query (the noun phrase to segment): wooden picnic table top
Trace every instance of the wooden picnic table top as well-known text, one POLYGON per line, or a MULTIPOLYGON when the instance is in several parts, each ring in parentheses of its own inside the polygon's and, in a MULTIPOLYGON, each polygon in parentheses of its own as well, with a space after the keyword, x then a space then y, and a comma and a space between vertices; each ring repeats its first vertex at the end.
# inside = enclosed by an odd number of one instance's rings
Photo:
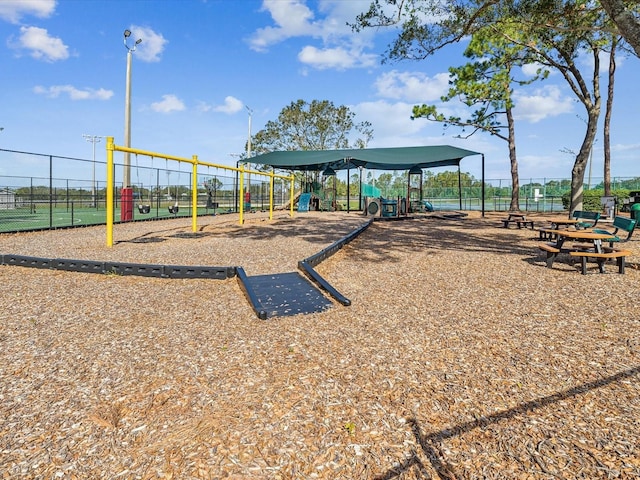
POLYGON ((610 234, 598 233, 590 231, 580 230, 553 230, 553 233, 559 236, 566 238, 575 239, 594 240, 605 240, 615 237, 610 234))
POLYGON ((562 225, 574 225, 580 221, 576 219, 558 218, 552 218, 547 220, 553 225, 559 226, 562 225))

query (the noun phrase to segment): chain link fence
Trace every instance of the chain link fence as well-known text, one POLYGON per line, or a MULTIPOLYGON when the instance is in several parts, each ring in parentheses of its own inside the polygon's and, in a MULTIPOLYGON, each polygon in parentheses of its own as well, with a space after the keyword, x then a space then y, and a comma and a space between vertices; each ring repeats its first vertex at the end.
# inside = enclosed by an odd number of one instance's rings
MULTIPOLYGON (((0 232, 11 232, 88 226, 106 223, 107 207, 106 162, 0 149, 0 179, 0 232)), ((177 163, 145 159, 146 164, 139 163, 135 155, 130 166, 134 205, 134 221, 192 216, 192 172, 176 168, 177 163)), ((238 175, 231 171, 213 167, 201 167, 198 173, 197 215, 218 215, 238 212, 239 202, 243 201, 246 212, 269 209, 270 184, 261 177, 245 179, 244 192, 240 195, 238 175)), ((274 183, 274 202, 278 207, 289 201, 289 187, 287 183, 276 179, 274 183)), ((114 223, 120 222, 120 191, 123 183, 116 181, 114 200, 114 223)), ((123 163, 114 162, 115 171, 122 171, 123 163)))
MULTIPOLYGON (((106 223, 106 161, 90 160, 0 149, 0 232, 7 232, 87 226, 106 223)), ((134 205, 134 221, 191 216, 192 172, 175 168, 177 164, 157 159, 139 158, 134 154, 130 166, 134 205)), ((249 176, 245 183, 243 192, 239 192, 238 175, 228 170, 206 167, 198 170, 198 215, 237 213, 241 201, 246 211, 265 210, 269 205, 269 182, 263 179, 249 176)), ((480 210, 482 186, 478 180, 468 178, 460 183, 446 184, 438 183, 437 176, 429 176, 422 183, 422 198, 430 202, 436 210, 480 210)), ((570 179, 532 179, 521 181, 520 192, 520 209, 531 212, 563 212, 566 208, 566 198, 570 191, 570 179)), ((512 190, 510 181, 498 179, 485 181, 485 211, 509 211, 512 190)), ((624 200, 630 191, 640 191, 640 178, 617 178, 612 181, 612 188, 618 197, 620 209, 624 209, 624 200)), ((585 197, 596 207, 602 192, 602 179, 595 179, 584 187, 585 197)), ((283 207, 289 200, 289 185, 285 182, 274 182, 274 204, 283 207)), ((375 184, 383 197, 393 198, 406 196, 406 187, 401 183, 394 186, 375 184)), ((350 185, 350 199, 338 194, 337 200, 353 209, 360 208, 356 184, 350 185)), ((116 178, 116 188, 113 222, 120 222, 119 192, 122 185, 116 178)), ((115 171, 121 171, 124 164, 115 162, 115 171)))

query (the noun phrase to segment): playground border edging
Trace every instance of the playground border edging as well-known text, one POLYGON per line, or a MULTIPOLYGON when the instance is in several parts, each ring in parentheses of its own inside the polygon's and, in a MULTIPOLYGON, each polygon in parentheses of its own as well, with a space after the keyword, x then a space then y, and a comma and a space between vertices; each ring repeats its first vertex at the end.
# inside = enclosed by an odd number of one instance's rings
MULTIPOLYGON (((141 276, 146 277, 184 279, 192 278, 207 279, 218 279, 223 280, 237 276, 241 286, 259 319, 266 320, 268 315, 261 305, 256 294, 250 285, 245 270, 240 266, 191 266, 148 264, 106 261, 98 261, 39 257, 10 254, 0 254, 0 265, 4 265, 88 273, 141 276)), ((351 306, 351 300, 344 296, 320 275, 314 268, 364 232, 374 222, 374 217, 366 223, 317 253, 298 262, 298 268, 309 278, 338 302, 345 306, 351 306)))
POLYGON ((103 262, 99 261, 36 257, 10 254, 0 255, 0 264, 5 265, 89 273, 124 275, 133 275, 149 277, 185 279, 192 278, 225 280, 236 275, 236 267, 198 266, 163 265, 143 264, 116 262, 109 261, 103 262))
POLYGON ((245 293, 253 309, 257 315, 260 320, 266 320, 268 317, 268 313, 263 309, 258 297, 253 289, 250 285, 246 273, 241 266, 236 267, 236 272, 239 283, 242 289, 245 293))
POLYGON ((338 302, 345 306, 351 306, 351 300, 343 295, 336 289, 332 286, 317 272, 313 268, 334 254, 344 246, 356 238, 362 233, 374 222, 373 218, 366 223, 339 240, 315 254, 298 262, 298 268, 302 271, 338 302))

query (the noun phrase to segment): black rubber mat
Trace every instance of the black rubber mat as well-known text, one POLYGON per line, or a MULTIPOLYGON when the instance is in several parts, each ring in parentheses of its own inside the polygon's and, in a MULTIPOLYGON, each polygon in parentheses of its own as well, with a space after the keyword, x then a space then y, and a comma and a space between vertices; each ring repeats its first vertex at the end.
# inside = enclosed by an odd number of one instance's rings
POLYGON ((322 294, 320 290, 299 273, 292 272, 290 273, 272 274, 247 277, 247 282, 254 293, 261 309, 266 313, 267 317, 296 315, 323 311, 332 306, 331 302, 322 294))

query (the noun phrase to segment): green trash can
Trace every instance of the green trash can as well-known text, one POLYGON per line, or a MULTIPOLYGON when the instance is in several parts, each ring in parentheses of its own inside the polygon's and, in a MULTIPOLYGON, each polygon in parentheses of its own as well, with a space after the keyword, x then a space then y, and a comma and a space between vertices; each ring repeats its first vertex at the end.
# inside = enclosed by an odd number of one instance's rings
POLYGON ((630 219, 634 219, 638 222, 640 222, 640 203, 634 203, 630 208, 630 219))

